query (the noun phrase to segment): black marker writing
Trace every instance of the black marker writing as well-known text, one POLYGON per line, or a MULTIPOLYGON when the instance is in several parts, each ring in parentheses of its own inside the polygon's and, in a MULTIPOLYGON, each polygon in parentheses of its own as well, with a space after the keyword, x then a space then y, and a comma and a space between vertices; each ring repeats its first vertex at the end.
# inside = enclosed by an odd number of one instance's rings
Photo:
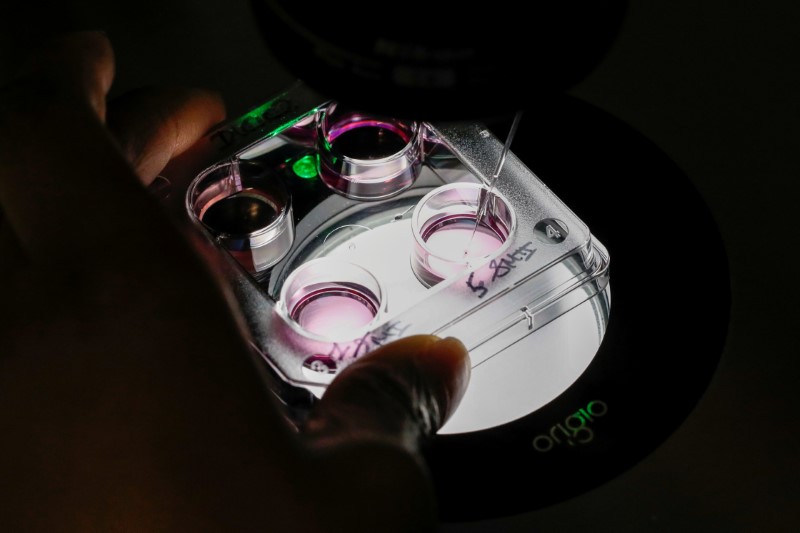
POLYGON ((479 293, 477 297, 482 298, 489 292, 485 285, 483 281, 479 281, 477 285, 474 285, 473 282, 475 273, 473 271, 469 276, 466 283, 469 288, 474 292, 479 293))
MULTIPOLYGON (((492 271, 492 276, 488 283, 492 283, 510 273, 516 267, 518 262, 527 262, 536 253, 536 248, 532 248, 533 242, 527 242, 514 250, 497 259, 492 260, 489 264, 489 267, 492 271)), ((488 289, 484 281, 475 279, 475 273, 472 272, 466 282, 467 286, 475 293, 477 293, 479 298, 483 298, 488 293, 488 289)))
POLYGON ((506 275, 510 272, 512 268, 515 268, 515 261, 506 259, 507 258, 501 258, 499 262, 495 260, 492 260, 489 265, 492 270, 493 268, 493 273, 491 281, 494 282, 498 278, 504 277, 506 275))
POLYGON ((401 337, 408 329, 410 325, 403 325, 398 321, 385 323, 379 330, 370 332, 355 340, 347 343, 333 343, 328 356, 336 361, 340 361, 354 359, 397 338, 401 337))

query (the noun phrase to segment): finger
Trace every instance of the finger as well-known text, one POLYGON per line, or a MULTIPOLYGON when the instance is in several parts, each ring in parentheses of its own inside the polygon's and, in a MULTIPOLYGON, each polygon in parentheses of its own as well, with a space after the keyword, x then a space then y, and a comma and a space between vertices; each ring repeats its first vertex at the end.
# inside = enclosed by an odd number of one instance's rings
POLYGON ((104 36, 94 33, 81 33, 57 39, 64 47, 59 51, 56 44, 46 46, 42 54, 30 62, 27 73, 0 91, 0 204, 20 243, 33 263, 55 268, 70 263, 77 265, 113 261, 117 263, 128 261, 138 251, 129 239, 137 234, 143 239, 152 238, 144 228, 162 223, 151 219, 154 207, 98 116, 104 112, 103 94, 109 85, 113 69, 112 53, 104 36))
POLYGON ((441 340, 433 336, 413 336, 387 345, 351 365, 333 382, 312 414, 305 428, 306 437, 316 446, 330 446, 341 442, 364 441, 384 441, 415 453, 421 439, 434 433, 447 420, 459 403, 468 382, 470 371, 468 354, 462 343, 452 338, 441 340))
POLYGON ((50 86, 51 91, 88 103, 101 120, 104 120, 106 109, 105 100, 112 83, 114 75, 114 60, 113 51, 107 38, 103 33, 86 31, 59 35, 50 39, 31 55, 23 67, 19 77, 21 81, 50 86))
POLYGON ((437 519, 435 499, 430 481, 417 450, 422 438, 435 432, 456 408, 468 382, 470 367, 467 353, 463 345, 455 339, 440 340, 433 336, 416 336, 397 341, 378 350, 348 367, 331 385, 309 419, 304 433, 313 453, 309 462, 316 471, 317 490, 326 495, 326 500, 321 508, 332 531, 391 531, 435 531, 437 519), (358 505, 351 504, 353 494, 358 495, 358 505))
POLYGON ((108 126, 118 141, 123 152, 145 185, 149 185, 158 175, 172 158, 179 155, 191 146, 214 126, 225 118, 225 105, 218 93, 197 89, 167 88, 148 88, 131 92, 109 103, 108 126))

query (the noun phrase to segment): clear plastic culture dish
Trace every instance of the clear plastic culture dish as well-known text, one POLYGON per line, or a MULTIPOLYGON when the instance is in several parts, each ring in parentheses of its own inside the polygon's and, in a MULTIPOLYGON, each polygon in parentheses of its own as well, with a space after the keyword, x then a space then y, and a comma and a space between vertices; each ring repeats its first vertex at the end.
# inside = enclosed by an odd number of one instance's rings
POLYGON ((185 182, 185 211, 226 263, 226 273, 248 323, 253 348, 267 365, 271 387, 294 414, 308 409, 343 368, 377 348, 404 336, 422 333, 458 337, 471 352, 472 379, 463 402, 442 433, 477 432, 535 412, 567 389, 589 365, 602 339, 610 309, 608 254, 584 223, 511 153, 491 191, 487 184, 500 155, 503 143, 477 122, 441 125, 396 120, 342 108, 320 100, 300 85, 209 134, 209 148, 182 175, 168 176, 175 183, 185 182), (479 206, 485 199, 487 208, 478 221, 479 206))

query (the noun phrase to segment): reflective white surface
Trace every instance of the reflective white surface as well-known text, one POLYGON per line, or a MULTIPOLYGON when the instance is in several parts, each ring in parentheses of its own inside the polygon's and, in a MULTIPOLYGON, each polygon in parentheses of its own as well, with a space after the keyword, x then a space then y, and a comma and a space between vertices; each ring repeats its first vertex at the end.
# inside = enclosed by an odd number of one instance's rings
POLYGON ((595 297, 588 300, 511 346, 473 368, 469 386, 463 399, 455 413, 438 433, 443 434, 461 433, 486 429, 512 421, 527 415, 547 404, 563 392, 578 379, 594 357, 600 345, 604 328, 595 297))

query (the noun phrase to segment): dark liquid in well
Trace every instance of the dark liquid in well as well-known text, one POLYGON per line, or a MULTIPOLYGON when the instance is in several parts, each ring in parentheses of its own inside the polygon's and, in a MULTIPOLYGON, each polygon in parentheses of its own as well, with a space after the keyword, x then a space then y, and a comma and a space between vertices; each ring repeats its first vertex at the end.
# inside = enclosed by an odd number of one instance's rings
POLYGON ((376 126, 361 126, 343 132, 333 140, 332 147, 341 154, 352 159, 366 160, 379 159, 391 156, 402 150, 407 145, 407 140, 397 133, 385 128, 376 126))
POLYGON ((208 208, 202 218, 202 222, 217 232, 233 235, 245 235, 263 229, 273 222, 279 214, 272 205, 263 197, 251 191, 241 191, 215 203, 208 208))

